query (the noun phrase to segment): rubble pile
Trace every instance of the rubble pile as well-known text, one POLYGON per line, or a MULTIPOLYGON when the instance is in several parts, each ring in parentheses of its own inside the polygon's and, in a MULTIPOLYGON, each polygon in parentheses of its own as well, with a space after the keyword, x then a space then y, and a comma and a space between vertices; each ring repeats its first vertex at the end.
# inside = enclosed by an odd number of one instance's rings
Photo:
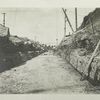
POLYGON ((89 77, 90 81, 91 80, 95 83, 100 83, 100 45, 98 51, 96 52, 95 57, 93 60, 93 61, 90 66, 91 66, 91 67, 90 71, 89 68, 86 68, 87 65, 89 60, 90 60, 92 54, 95 49, 97 44, 100 39, 100 8, 96 8, 93 12, 89 13, 85 18, 84 16, 84 19, 81 25, 78 29, 78 31, 73 34, 69 36, 67 36, 62 40, 57 49, 57 54, 58 54, 71 63, 75 69, 79 71, 80 73, 85 75, 87 76, 89 71, 90 74, 89 77))
POLYGON ((0 72, 2 72, 11 68, 19 65, 24 63, 28 60, 46 51, 47 51, 47 46, 43 44, 41 44, 38 42, 33 41, 26 38, 22 38, 17 36, 14 36, 10 35, 10 33, 9 28, 5 27, 2 25, 0 25, 0 72))

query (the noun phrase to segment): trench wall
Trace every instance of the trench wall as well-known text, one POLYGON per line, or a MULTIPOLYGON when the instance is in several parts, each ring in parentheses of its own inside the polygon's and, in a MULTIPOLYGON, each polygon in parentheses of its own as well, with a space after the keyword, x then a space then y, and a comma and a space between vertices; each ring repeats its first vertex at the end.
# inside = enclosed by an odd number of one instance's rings
MULTIPOLYGON (((86 67, 90 58, 92 54, 92 53, 88 55, 84 56, 80 56, 78 53, 78 49, 75 49, 70 52, 70 54, 66 54, 67 49, 66 51, 66 49, 62 50, 61 49, 57 51, 58 56, 59 55, 72 65, 81 75, 87 76, 88 74, 88 68, 86 67)), ((100 57, 98 56, 94 58, 92 64, 91 62, 91 67, 89 79, 93 84, 100 85, 100 57)))

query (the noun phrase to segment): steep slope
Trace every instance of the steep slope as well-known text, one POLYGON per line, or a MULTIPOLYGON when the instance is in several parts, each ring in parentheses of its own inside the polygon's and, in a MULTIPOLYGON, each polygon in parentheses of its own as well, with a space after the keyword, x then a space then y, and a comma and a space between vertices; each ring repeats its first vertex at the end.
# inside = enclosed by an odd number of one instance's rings
POLYGON ((86 16, 84 18, 82 23, 80 27, 79 27, 77 32, 70 36, 66 36, 61 42, 57 49, 57 53, 63 57, 72 64, 75 68, 76 69, 82 74, 86 75, 86 77, 89 73, 89 79, 93 81, 95 83, 100 83, 100 62, 99 64, 100 60, 100 46, 97 53, 96 52, 96 56, 93 61, 91 65, 90 64, 91 68, 92 69, 86 68, 86 67, 89 60, 97 44, 100 39, 100 8, 96 8, 93 12, 91 12, 86 16))

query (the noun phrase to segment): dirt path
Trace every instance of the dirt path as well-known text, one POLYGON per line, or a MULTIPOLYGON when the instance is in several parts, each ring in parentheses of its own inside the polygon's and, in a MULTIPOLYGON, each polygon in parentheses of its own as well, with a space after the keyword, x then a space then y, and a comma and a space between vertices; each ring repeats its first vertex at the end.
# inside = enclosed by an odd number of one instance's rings
POLYGON ((30 60, 26 63, 25 64, 7 71, 0 74, 0 93, 74 93, 88 93, 87 88, 91 87, 91 84, 88 83, 88 81, 80 81, 80 77, 81 77, 78 72, 77 72, 68 64, 61 58, 52 54, 52 53, 48 52, 46 53, 41 55, 37 57, 30 60))

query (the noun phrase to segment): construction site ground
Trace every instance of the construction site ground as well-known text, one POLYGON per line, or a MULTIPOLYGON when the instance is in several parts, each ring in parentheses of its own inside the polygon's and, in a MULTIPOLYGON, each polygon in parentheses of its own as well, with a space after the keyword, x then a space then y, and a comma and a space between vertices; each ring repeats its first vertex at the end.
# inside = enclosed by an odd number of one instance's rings
POLYGON ((20 93, 24 94, 43 93, 79 93, 100 93, 100 89, 93 86, 86 80, 82 81, 80 80, 81 76, 71 65, 58 56, 52 53, 54 52, 50 51, 48 52, 44 53, 28 61, 22 65, 7 71, 0 73, 0 93, 16 94, 20 93))

